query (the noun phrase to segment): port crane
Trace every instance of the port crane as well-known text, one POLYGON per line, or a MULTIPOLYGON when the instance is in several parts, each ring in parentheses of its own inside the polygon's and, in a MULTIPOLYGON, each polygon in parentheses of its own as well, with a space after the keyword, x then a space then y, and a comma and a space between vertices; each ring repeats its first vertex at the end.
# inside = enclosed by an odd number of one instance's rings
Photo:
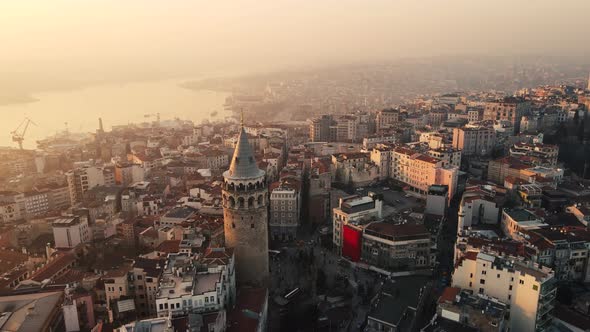
POLYGON ((17 142, 21 150, 23 149, 23 145, 24 137, 30 124, 36 125, 30 118, 26 117, 25 118, 14 131, 11 132, 13 142, 17 142))

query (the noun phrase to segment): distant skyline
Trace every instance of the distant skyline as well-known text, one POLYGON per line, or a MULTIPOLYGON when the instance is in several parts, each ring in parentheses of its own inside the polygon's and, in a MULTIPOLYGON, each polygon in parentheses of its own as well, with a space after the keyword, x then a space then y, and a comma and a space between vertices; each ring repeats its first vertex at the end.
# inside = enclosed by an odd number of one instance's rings
POLYGON ((37 0, 23 1, 9 0, 0 2, 0 39, 3 50, 0 54, 0 72, 46 71, 52 75, 61 71, 83 75, 108 76, 109 71, 127 71, 140 74, 146 72, 184 72, 190 73, 229 72, 248 70, 271 70, 281 67, 384 60, 406 57, 463 54, 504 55, 532 54, 547 55, 590 55, 588 20, 590 1, 512 1, 506 0, 484 1, 460 0, 387 1, 383 0, 364 1, 348 0, 297 1, 293 0, 217 1, 73 0, 37 0))

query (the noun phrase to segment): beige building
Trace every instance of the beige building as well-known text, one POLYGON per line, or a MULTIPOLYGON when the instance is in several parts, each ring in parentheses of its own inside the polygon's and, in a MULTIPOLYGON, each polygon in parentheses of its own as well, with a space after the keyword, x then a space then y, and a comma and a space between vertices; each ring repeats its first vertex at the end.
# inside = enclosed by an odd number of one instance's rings
POLYGON ((452 286, 470 290, 477 294, 488 296, 510 305, 510 318, 509 325, 511 331, 543 331, 551 321, 551 313, 554 306, 556 291, 554 275, 552 269, 545 267, 541 267, 533 263, 507 259, 482 252, 468 252, 457 264, 453 274, 452 286))
POLYGON ((125 266, 116 270, 112 270, 107 272, 103 279, 105 287, 105 291, 106 303, 108 309, 110 310, 111 306, 117 304, 114 302, 124 297, 132 297, 133 295, 130 285, 131 285, 133 281, 129 274, 131 267, 125 266))
POLYGON ((456 191, 458 178, 458 168, 453 166, 448 167, 444 167, 442 160, 425 155, 405 147, 398 147, 393 150, 393 154, 391 164, 391 177, 408 185, 415 191, 425 196, 430 185, 447 185, 449 189, 449 198, 453 197, 456 191))
POLYGON ((377 132, 382 131, 390 128, 399 122, 400 122, 400 114, 399 110, 395 109, 384 109, 377 112, 376 119, 377 132))

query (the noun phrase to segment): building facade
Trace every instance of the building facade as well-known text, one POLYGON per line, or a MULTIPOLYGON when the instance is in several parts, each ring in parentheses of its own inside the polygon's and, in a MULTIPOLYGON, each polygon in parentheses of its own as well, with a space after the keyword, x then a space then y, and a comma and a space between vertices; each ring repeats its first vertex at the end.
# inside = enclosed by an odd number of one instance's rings
POLYGON ((479 126, 466 126, 468 127, 454 128, 453 131, 453 148, 461 151, 464 156, 477 155, 489 155, 492 151, 496 142, 494 129, 489 127, 479 126))
POLYGON ((541 267, 531 262, 524 262, 506 259, 482 252, 469 252, 458 263, 453 274, 452 286, 471 290, 476 294, 480 294, 496 298, 502 302, 510 305, 510 320, 509 325, 511 331, 543 331, 551 321, 551 312, 554 306, 556 291, 554 275, 552 269, 545 267, 541 267))

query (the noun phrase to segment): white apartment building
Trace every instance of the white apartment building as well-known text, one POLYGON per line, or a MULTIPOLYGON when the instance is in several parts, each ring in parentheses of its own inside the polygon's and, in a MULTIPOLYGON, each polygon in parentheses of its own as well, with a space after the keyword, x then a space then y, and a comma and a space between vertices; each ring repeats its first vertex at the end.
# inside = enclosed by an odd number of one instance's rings
MULTIPOLYGON (((200 269, 193 265, 192 257, 183 253, 177 254, 169 254, 167 262, 162 276, 160 280, 159 289, 156 298, 156 308, 158 317, 175 316, 183 315, 190 312, 201 313, 222 310, 225 305, 227 296, 226 292, 230 291, 227 287, 226 281, 228 277, 228 272, 218 270, 200 269)), ((227 271, 233 271, 232 266, 227 271)))
POLYGON ((501 208, 501 198, 496 196, 496 192, 491 188, 486 188, 485 186, 482 188, 467 188, 463 195, 459 208, 458 219, 458 232, 465 230, 474 225, 485 224, 496 225, 499 223, 501 208))
POLYGON ((453 128, 453 140, 452 145, 454 149, 461 150, 464 156, 477 155, 489 155, 495 146, 496 140, 495 130, 493 128, 481 126, 467 126, 459 128, 453 128))
POLYGON ((94 187, 105 185, 111 185, 115 183, 115 175, 109 170, 94 166, 85 166, 83 167, 74 169, 66 173, 66 177, 70 192, 70 199, 73 204, 81 201, 85 192, 94 187))
POLYGON ((476 294, 495 298, 502 302, 510 305, 510 320, 509 325, 511 331, 543 331, 550 321, 556 293, 555 281, 553 271, 549 268, 539 266, 533 263, 507 259, 482 252, 468 252, 457 264, 453 274, 452 286, 471 290, 476 294))
POLYGON ((379 175, 379 180, 383 180, 387 179, 391 177, 391 166, 392 150, 390 147, 383 145, 377 145, 371 150, 370 155, 370 160, 378 167, 379 175))
POLYGON ((67 217, 63 217, 58 219, 53 222, 52 226, 54 238, 56 248, 73 248, 77 246, 81 243, 87 243, 91 241, 91 232, 86 218, 78 216, 69 216, 67 217))

